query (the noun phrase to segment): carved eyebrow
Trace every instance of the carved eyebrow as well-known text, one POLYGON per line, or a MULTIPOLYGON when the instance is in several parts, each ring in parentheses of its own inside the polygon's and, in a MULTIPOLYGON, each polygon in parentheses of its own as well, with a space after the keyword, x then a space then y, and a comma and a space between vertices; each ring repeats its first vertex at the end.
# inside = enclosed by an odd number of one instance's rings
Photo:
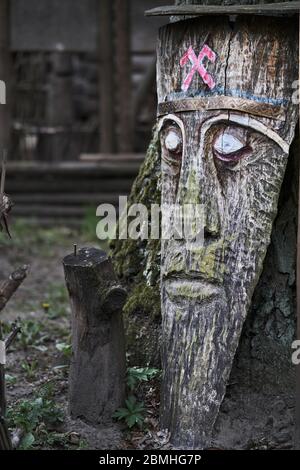
POLYGON ((213 117, 204 122, 202 126, 200 131, 201 137, 204 137, 209 128, 214 124, 218 122, 234 123, 239 125, 243 127, 247 127, 252 129, 266 136, 272 140, 287 154, 289 153, 289 146, 287 142, 279 136, 279 134, 272 130, 268 127, 256 119, 248 115, 233 114, 230 112, 226 113, 223 113, 213 117))
POLYGON ((160 119, 158 123, 158 131, 160 132, 163 126, 166 121, 172 121, 176 123, 179 127, 182 133, 183 139, 184 142, 185 140, 185 133, 184 124, 182 120, 177 116, 173 114, 168 114, 160 119))
POLYGON ((160 119, 158 123, 158 132, 160 132, 163 126, 166 121, 172 121, 176 123, 179 127, 181 131, 182 135, 182 159, 184 159, 184 157, 186 138, 185 129, 183 121, 177 116, 173 114, 168 114, 160 119))

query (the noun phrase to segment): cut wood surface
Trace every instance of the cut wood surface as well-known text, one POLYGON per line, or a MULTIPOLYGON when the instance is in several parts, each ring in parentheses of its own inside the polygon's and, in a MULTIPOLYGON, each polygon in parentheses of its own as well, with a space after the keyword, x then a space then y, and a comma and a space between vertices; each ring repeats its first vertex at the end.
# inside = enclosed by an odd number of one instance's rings
POLYGON ((224 15, 243 14, 261 14, 265 15, 270 14, 286 15, 298 13, 300 9, 300 1, 287 1, 287 2, 259 4, 251 5, 178 5, 176 6, 172 5, 159 7, 148 10, 145 13, 146 16, 169 16, 174 15, 178 16, 183 15, 193 16, 208 15, 216 15, 220 14, 224 15))
POLYGON ((115 410, 123 404, 125 397, 125 378, 126 372, 124 335, 122 315, 122 308, 126 298, 126 292, 118 282, 113 269, 111 261, 105 252, 94 248, 83 248, 76 253, 66 256, 63 261, 66 283, 70 298, 72 314, 72 357, 70 375, 70 412, 73 417, 80 417, 92 423, 98 423, 106 420, 110 420, 115 410))

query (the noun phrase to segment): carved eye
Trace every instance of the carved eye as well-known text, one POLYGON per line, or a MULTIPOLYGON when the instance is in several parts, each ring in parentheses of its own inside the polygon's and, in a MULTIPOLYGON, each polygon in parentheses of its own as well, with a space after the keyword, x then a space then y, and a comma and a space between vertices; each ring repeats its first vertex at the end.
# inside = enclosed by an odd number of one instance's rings
POLYGON ((171 165, 180 166, 181 162, 183 141, 182 143, 182 134, 180 129, 175 125, 171 125, 170 127, 166 128, 162 137, 162 142, 165 150, 162 155, 164 160, 171 165))
POLYGON ((165 141, 165 146, 166 148, 169 152, 177 154, 182 152, 182 139, 180 130, 175 128, 171 128, 166 132, 165 141))
POLYGON ((218 135, 213 144, 213 150, 215 157, 223 162, 234 163, 238 162, 243 156, 251 150, 247 144, 246 139, 242 132, 237 132, 233 129, 231 130, 229 129, 224 131, 219 135, 218 135))
POLYGON ((166 135, 165 139, 165 143, 166 149, 170 151, 172 153, 177 153, 181 152, 182 148, 182 141, 181 137, 175 129, 170 129, 166 135))

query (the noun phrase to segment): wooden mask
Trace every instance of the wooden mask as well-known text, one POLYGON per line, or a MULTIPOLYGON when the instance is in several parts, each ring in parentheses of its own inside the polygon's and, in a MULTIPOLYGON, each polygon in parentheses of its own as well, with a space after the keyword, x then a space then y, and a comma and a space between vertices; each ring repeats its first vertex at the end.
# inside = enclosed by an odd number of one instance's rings
POLYGON ((297 78, 297 29, 293 19, 265 17, 239 17, 232 23, 226 15, 182 21, 165 26, 160 31, 158 49, 158 108, 162 155, 162 206, 168 208, 170 238, 162 241, 162 303, 163 321, 162 344, 163 377, 161 415, 161 427, 170 430, 173 444, 187 448, 199 448, 207 446, 224 395, 232 364, 253 292, 259 278, 270 239, 273 221, 276 214, 278 197, 298 116, 297 102, 293 102, 293 83, 297 78), (173 231, 175 208, 190 204, 202 206, 204 242, 179 236, 173 231))

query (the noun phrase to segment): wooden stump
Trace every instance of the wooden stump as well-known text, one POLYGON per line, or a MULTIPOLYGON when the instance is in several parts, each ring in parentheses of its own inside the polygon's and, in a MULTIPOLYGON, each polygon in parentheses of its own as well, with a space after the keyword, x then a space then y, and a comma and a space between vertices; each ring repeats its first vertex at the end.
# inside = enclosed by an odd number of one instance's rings
POLYGON ((110 419, 115 410, 123 404, 125 396, 125 375, 126 371, 124 331, 121 311, 126 298, 126 292, 118 283, 110 260, 105 252, 94 248, 83 248, 77 253, 66 256, 63 261, 67 288, 69 292, 72 314, 72 357, 70 375, 70 412, 73 417, 80 417, 94 424, 110 419))

